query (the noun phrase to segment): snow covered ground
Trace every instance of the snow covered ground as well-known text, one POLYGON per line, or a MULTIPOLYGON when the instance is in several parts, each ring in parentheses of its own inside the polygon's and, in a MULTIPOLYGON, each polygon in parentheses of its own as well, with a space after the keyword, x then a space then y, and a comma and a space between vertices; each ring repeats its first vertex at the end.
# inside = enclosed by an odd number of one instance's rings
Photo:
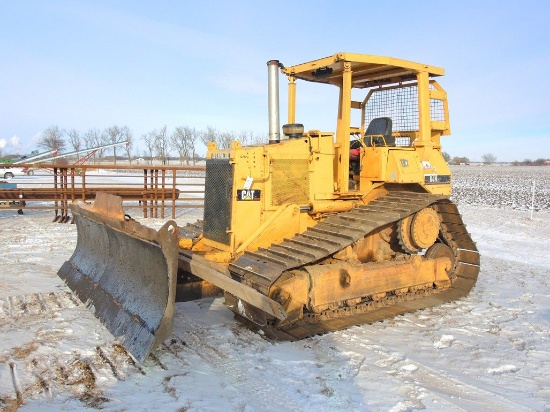
MULTIPOLYGON (((477 285, 467 298, 372 325, 365 325, 296 342, 272 343, 238 323, 219 298, 177 304, 174 334, 141 365, 135 364, 100 323, 70 294, 55 272, 70 257, 76 242, 76 225, 51 223, 52 212, 32 211, 20 216, 9 210, 0 212, 0 409, 16 410, 16 387, 20 388, 23 401, 19 411, 93 410, 122 411, 168 410, 179 411, 223 410, 228 411, 410 411, 414 410, 475 411, 550 411, 550 210, 537 211, 531 221, 528 211, 472 204, 458 198, 459 208, 482 255, 482 267, 477 285), (9 364, 15 367, 17 382, 13 382, 9 364)), ((201 212, 189 211, 178 222, 194 221, 201 212)), ((160 221, 146 221, 158 226, 160 221)))

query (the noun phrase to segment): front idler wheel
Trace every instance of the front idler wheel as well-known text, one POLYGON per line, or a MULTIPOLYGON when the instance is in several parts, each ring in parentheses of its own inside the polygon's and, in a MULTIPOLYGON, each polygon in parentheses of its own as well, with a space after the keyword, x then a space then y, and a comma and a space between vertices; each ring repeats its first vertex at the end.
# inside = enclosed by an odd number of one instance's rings
POLYGON ((398 225, 398 236, 400 245, 404 251, 411 254, 415 254, 419 252, 423 249, 427 249, 435 243, 438 237, 440 228, 440 220, 436 211, 429 207, 402 219, 398 225))

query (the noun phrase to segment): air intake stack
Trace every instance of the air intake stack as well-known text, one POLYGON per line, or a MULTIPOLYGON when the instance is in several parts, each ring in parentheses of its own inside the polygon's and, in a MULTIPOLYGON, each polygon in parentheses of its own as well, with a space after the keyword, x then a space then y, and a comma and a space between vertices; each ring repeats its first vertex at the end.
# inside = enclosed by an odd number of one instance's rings
POLYGON ((269 144, 280 142, 280 130, 279 107, 279 75, 278 71, 280 66, 279 60, 271 60, 267 62, 268 68, 268 99, 269 121, 269 144))

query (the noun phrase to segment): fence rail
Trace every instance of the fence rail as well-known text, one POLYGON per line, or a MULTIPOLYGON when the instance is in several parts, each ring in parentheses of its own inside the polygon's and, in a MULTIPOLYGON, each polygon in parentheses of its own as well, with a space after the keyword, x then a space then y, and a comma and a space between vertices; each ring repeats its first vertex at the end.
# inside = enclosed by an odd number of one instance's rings
POLYGON ((142 213, 143 217, 162 218, 171 217, 176 218, 178 210, 189 208, 204 208, 204 186, 205 166, 174 166, 126 165, 103 164, 99 165, 63 165, 55 164, 35 166, 35 165, 23 164, 17 166, 18 171, 12 179, 0 180, 0 209, 15 209, 22 213, 27 209, 45 209, 54 211, 56 221, 70 221, 69 204, 76 200, 89 201, 94 200, 96 192, 108 192, 122 197, 125 210, 132 209, 142 213))

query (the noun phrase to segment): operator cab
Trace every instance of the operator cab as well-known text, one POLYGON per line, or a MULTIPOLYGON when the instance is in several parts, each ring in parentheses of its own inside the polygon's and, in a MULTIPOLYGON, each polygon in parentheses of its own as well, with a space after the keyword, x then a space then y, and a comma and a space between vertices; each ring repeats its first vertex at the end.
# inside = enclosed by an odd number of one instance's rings
POLYGON ((296 80, 333 85, 339 89, 339 100, 335 138, 334 195, 349 198, 355 190, 368 191, 375 185, 386 182, 399 183, 413 183, 425 180, 423 174, 434 173, 435 167, 429 168, 436 156, 432 152, 441 150, 440 136, 450 134, 446 92, 433 78, 444 75, 442 68, 389 57, 347 53, 338 53, 327 57, 290 67, 279 66, 288 79, 288 124, 294 124, 296 111, 296 80), (362 101, 353 100, 352 89, 364 90, 366 94, 362 101), (400 166, 413 161, 411 150, 415 152, 414 167, 400 166), (361 125, 352 125, 359 111, 361 125), (350 186, 350 173, 356 182, 350 186), (411 177, 414 168, 415 178, 411 177))

